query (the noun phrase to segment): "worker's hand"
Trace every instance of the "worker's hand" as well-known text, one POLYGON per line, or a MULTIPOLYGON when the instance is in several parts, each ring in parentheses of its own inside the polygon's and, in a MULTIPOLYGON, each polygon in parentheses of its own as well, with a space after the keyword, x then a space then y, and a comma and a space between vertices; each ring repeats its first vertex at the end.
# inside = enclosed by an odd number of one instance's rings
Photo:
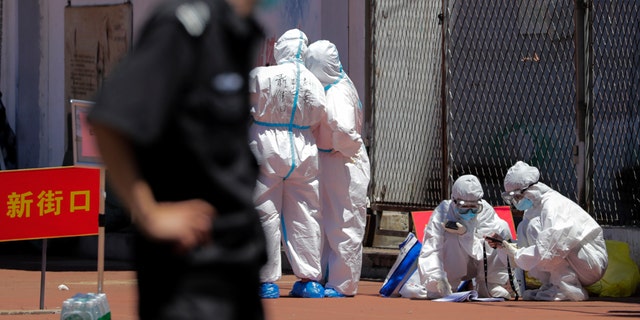
POLYGON ((443 226, 445 231, 458 235, 462 235, 466 233, 467 230, 466 227, 458 222, 450 221, 446 222, 448 223, 442 223, 443 226))
POLYGON ((197 199, 175 202, 164 202, 158 203, 153 210, 139 216, 136 222, 137 227, 147 236, 152 239, 162 242, 174 242, 178 252, 186 252, 198 246, 209 243, 211 240, 212 221, 216 214, 215 208, 206 201, 197 199))
POLYGON ((491 235, 487 236, 484 237, 485 241, 487 242, 489 246, 495 249, 495 248, 500 247, 502 246, 502 242, 504 239, 500 235, 496 233, 492 233, 491 235))
POLYGON ((505 240, 502 241, 502 246, 501 246, 511 258, 515 258, 514 257, 517 251, 517 247, 515 244, 508 242, 505 240))

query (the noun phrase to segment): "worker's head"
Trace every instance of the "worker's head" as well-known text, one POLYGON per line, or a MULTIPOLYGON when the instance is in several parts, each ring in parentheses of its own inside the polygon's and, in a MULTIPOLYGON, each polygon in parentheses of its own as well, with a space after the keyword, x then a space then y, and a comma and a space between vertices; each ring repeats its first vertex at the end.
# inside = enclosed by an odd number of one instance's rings
POLYGON ((320 81, 324 87, 340 80, 344 73, 336 46, 331 42, 327 40, 319 40, 309 45, 305 59, 305 65, 320 81))
POLYGON ((274 58, 278 65, 292 60, 302 62, 307 49, 308 39, 304 32, 298 29, 290 29, 283 34, 276 42, 274 45, 274 58))
POLYGON ((519 161, 507 170, 504 181, 504 186, 505 192, 502 193, 502 197, 507 204, 518 209, 518 210, 523 211, 529 208, 533 205, 532 200, 526 197, 526 191, 532 186, 539 182, 540 174, 539 170, 535 167, 531 166, 524 162, 519 161))
POLYGON ((462 219, 466 220, 470 220, 476 217, 479 212, 483 209, 482 199, 483 195, 483 189, 477 177, 473 175, 462 175, 453 184, 451 197, 455 209, 462 219))

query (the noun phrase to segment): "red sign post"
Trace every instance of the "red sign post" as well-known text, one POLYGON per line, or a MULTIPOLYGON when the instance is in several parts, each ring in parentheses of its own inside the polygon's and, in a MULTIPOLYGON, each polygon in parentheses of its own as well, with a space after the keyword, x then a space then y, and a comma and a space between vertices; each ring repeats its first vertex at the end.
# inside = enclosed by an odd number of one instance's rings
POLYGON ((53 168, 0 171, 0 241, 5 241, 94 235, 98 234, 98 215, 104 212, 102 198, 104 193, 103 172, 100 168, 86 167, 57 167, 53 168))

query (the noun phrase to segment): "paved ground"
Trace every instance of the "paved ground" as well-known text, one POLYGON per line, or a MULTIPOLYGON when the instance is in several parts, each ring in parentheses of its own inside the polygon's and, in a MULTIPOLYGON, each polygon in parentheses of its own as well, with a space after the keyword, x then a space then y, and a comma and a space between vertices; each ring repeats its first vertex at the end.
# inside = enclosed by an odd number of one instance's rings
MULTIPOLYGON (((329 299, 304 299, 284 297, 279 299, 265 300, 264 304, 268 320, 303 319, 307 320, 372 319, 422 319, 436 317, 441 320, 470 318, 477 319, 495 319, 506 318, 523 320, 562 319, 570 320, 585 319, 609 319, 640 318, 640 297, 617 299, 595 299, 584 302, 528 302, 518 301, 483 303, 448 303, 379 297, 378 292, 381 285, 381 281, 361 281, 360 292, 355 298, 329 299)), ((0 269, 0 319, 31 320, 58 319, 62 301, 78 292, 96 292, 98 276, 96 271, 49 271, 45 274, 46 282, 44 293, 44 308, 40 310, 40 286, 41 272, 9 269, 0 269), (57 288, 62 283, 71 289, 63 292, 57 288)), ((136 320, 135 311, 136 299, 134 274, 130 271, 107 271, 104 276, 104 289, 112 309, 112 320, 136 320)), ((287 295, 295 279, 292 275, 286 275, 279 283, 283 295, 287 295)))
MULTIPOLYGON (((268 320, 303 319, 307 320, 376 319, 394 320, 435 318, 439 320, 472 318, 477 319, 500 319, 535 320, 558 319, 568 320, 589 319, 640 319, 640 296, 615 299, 596 298, 583 302, 530 302, 516 301, 485 303, 449 303, 380 297, 378 293, 383 280, 397 255, 397 250, 373 248, 365 248, 363 260, 363 276, 366 280, 361 281, 359 293, 355 298, 329 299, 303 299, 286 297, 296 279, 291 275, 285 275, 279 283, 283 298, 263 301, 268 320)), ((9 246, 5 243, 0 249, 0 320, 60 320, 60 308, 63 301, 77 293, 97 292, 98 278, 96 260, 91 258, 61 258, 53 249, 47 260, 47 271, 45 275, 44 298, 43 308, 40 308, 41 274, 41 254, 18 243, 9 246), (68 287, 68 291, 57 289, 62 284, 68 287)), ((118 260, 106 260, 103 287, 112 310, 112 320, 136 320, 136 281, 129 262, 118 260)), ((286 263, 283 267, 285 273, 291 271, 286 263)))

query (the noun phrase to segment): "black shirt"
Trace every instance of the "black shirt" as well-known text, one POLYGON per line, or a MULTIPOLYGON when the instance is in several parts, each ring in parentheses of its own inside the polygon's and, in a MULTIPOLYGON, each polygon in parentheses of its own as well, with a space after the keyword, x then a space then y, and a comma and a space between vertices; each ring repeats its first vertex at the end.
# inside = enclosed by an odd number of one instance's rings
MULTIPOLYGON (((157 8, 145 25, 134 48, 108 77, 89 116, 90 121, 112 127, 126 136, 132 141, 137 163, 143 177, 149 184, 157 201, 175 201, 200 198, 208 201, 217 209, 218 215, 214 221, 212 233, 214 245, 192 253, 189 264, 208 265, 213 263, 254 265, 265 261, 264 238, 253 200, 253 193, 259 168, 247 142, 250 117, 248 78, 262 33, 255 20, 239 18, 224 0, 171 0, 157 8)), ((154 243, 140 244, 148 241, 140 239, 137 249, 144 257, 136 256, 137 261, 164 259, 164 250, 160 249, 154 254, 150 249, 155 247, 154 243)))
POLYGON ((259 269, 266 260, 265 238, 252 198, 258 171, 257 163, 249 147, 248 138, 250 115, 248 79, 262 34, 255 20, 239 18, 225 0, 171 0, 159 6, 146 23, 134 48, 108 77, 89 116, 90 121, 111 127, 129 138, 133 145, 138 167, 151 188, 157 201, 175 201, 200 198, 210 202, 218 211, 213 223, 212 243, 184 255, 174 253, 170 244, 157 243, 138 234, 134 254, 138 279, 140 319, 174 318, 172 312, 183 316, 199 310, 183 309, 186 304, 179 302, 195 295, 205 295, 210 308, 206 309, 226 319, 219 311, 235 310, 235 319, 263 319, 259 296, 246 294, 259 287, 259 269))

